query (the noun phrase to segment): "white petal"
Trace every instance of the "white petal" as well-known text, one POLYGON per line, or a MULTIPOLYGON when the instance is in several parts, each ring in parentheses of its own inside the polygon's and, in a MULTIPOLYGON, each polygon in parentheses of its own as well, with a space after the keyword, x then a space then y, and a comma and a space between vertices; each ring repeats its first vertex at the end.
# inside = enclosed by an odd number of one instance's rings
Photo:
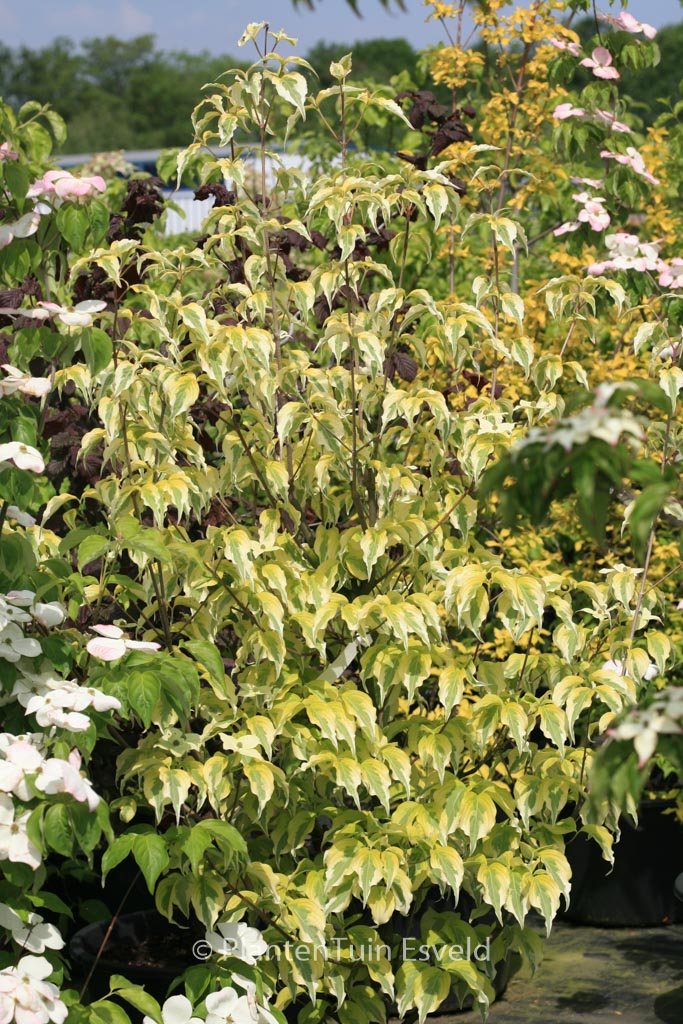
POLYGON ((92 631, 106 637, 115 638, 122 638, 125 632, 120 628, 114 625, 96 625, 91 627, 92 631))
POLYGON ((7 517, 11 520, 17 522, 19 526, 27 527, 35 526, 36 519, 27 513, 22 512, 18 507, 11 505, 7 507, 7 517))
POLYGON ((15 790, 16 787, 21 785, 23 781, 23 772, 20 767, 16 766, 4 761, 0 761, 0 792, 9 793, 15 790))
POLYGON ((40 643, 36 640, 29 638, 23 638, 25 639, 14 641, 13 644, 14 650, 24 657, 36 657, 42 654, 42 649, 40 643))
POLYGON ((126 640, 125 643, 126 648, 133 650, 150 651, 155 651, 159 650, 161 645, 155 642, 144 642, 140 641, 126 640))
POLYGON ((51 315, 50 311, 48 309, 40 308, 34 308, 32 309, 25 309, 16 310, 19 314, 27 318, 41 320, 49 319, 51 315))
POLYGON ((11 226, 12 231, 15 237, 22 238, 31 236, 37 231, 40 220, 40 214, 33 210, 23 216, 11 226))
MULTIPOLYGON (((78 312, 89 313, 95 313, 103 311, 107 305, 105 301, 97 300, 84 300, 74 306, 74 310, 78 312)), ((174 998, 186 998, 184 997, 171 997, 174 998)))
POLYGON ((648 729, 637 735, 634 739, 634 746, 639 758, 639 767, 642 767, 652 756, 657 746, 658 738, 656 731, 648 729))
POLYGON ((28 445, 18 442, 8 442, 10 443, 0 444, 0 463, 7 461, 13 461, 18 468, 29 470, 42 473, 45 467, 42 457, 36 449, 28 445))
POLYGON ((22 382, 19 389, 22 393, 34 397, 41 397, 49 393, 52 388, 52 382, 47 378, 26 377, 22 382))
POLYGON ((52 966, 46 958, 34 956, 25 956, 19 961, 17 968, 20 973, 25 973, 35 980, 43 980, 51 974, 53 970, 52 966))
POLYGON ((66 616, 64 610, 56 603, 43 603, 37 602, 32 609, 32 615, 40 624, 46 627, 51 627, 60 625, 64 620, 66 616))
POLYGON ((182 995, 176 995, 166 1000, 163 1005, 162 1010, 162 1018, 165 1024, 187 1024, 192 1014, 192 1004, 186 996, 182 995))
POLYGON ((86 649, 93 656, 107 662, 117 660, 124 656, 126 652, 126 645, 124 641, 120 639, 94 638, 87 642, 86 649))
POLYGON ((37 770, 43 761, 42 755, 33 744, 23 741, 17 741, 5 750, 5 759, 25 771, 33 771, 37 770))
POLYGON ((64 311, 66 312, 59 313, 56 318, 65 325, 71 326, 88 327, 92 322, 92 318, 90 314, 73 311, 64 311))
POLYGON ((14 931, 23 926, 23 922, 17 913, 5 904, 0 904, 0 925, 14 932, 14 931))
POLYGON ((232 1011, 238 1000, 237 992, 233 988, 226 987, 217 992, 211 994, 207 996, 205 1002, 207 1010, 212 1014, 216 1014, 224 1018, 232 1011))
POLYGON ((94 709, 99 712, 103 712, 109 710, 118 710, 122 707, 120 702, 117 698, 105 694, 100 691, 92 690, 87 691, 91 697, 91 704, 94 709))
POLYGON ((20 607, 28 607, 32 605, 36 597, 35 592, 28 590, 12 590, 7 593, 6 597, 11 603, 20 607))

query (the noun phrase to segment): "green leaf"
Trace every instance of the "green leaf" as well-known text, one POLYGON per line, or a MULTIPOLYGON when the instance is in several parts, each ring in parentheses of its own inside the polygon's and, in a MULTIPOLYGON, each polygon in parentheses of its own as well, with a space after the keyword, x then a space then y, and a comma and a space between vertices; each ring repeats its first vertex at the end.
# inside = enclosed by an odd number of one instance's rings
POLYGON ((244 772, 252 791, 257 798, 259 815, 263 813, 265 807, 273 795, 275 783, 272 765, 262 761, 253 761, 244 765, 244 772))
POLYGON ((304 705, 307 715, 311 724, 317 727, 325 738, 330 740, 336 750, 338 746, 337 737, 337 723, 335 705, 314 694, 305 699, 304 705))
POLYGON ((109 210, 106 203, 99 199, 95 198, 91 198, 87 205, 89 217, 90 231, 89 246, 95 248, 102 246, 105 242, 110 220, 109 210))
POLYGON ((365 906, 372 887, 382 879, 383 873, 383 865, 381 852, 365 847, 361 847, 352 860, 350 867, 356 873, 360 886, 361 896, 365 906))
POLYGON ((239 831, 228 822, 215 819, 203 819, 193 829, 206 830, 216 841, 218 846, 223 850, 233 851, 246 857, 248 853, 247 844, 239 831))
POLYGON ((513 868, 509 873, 509 887, 505 906, 515 917, 519 924, 523 926, 528 910, 528 900, 526 896, 526 883, 529 873, 526 869, 513 868))
POLYGON ((38 894, 26 893, 27 897, 33 906, 37 908, 44 908, 56 914, 62 914, 71 919, 74 917, 73 910, 59 897, 52 893, 46 892, 42 892, 38 894))
POLYGON ((329 69, 331 77, 339 81, 344 80, 351 73, 352 67, 352 53, 347 53, 338 60, 331 62, 329 69))
POLYGON ((670 497, 673 489, 672 484, 663 481, 645 487, 635 500, 629 509, 628 524, 632 537, 634 550, 639 560, 643 560, 649 541, 650 534, 662 509, 670 497))
POLYGON ((683 387, 683 370, 677 366, 672 367, 661 370, 658 377, 660 386, 668 397, 671 405, 671 411, 674 412, 676 407, 678 394, 683 387))
POLYGON ((419 1024, 423 1023, 428 1014, 433 1013, 446 998, 450 990, 451 980, 449 973, 440 968, 418 961, 409 960, 402 963, 396 975, 396 990, 399 1015, 402 1019, 408 1009, 415 1007, 418 1011, 419 1024))
POLYGON ((460 855, 454 848, 438 845, 431 847, 429 861, 430 874, 437 883, 443 893, 449 888, 457 901, 464 874, 464 865, 460 855))
POLYGON ((127 681, 128 698, 131 708, 135 711, 146 728, 150 727, 153 713, 159 701, 161 693, 161 682, 157 674, 149 671, 131 673, 127 681))
POLYGON ((52 849, 66 857, 70 857, 73 851, 74 841, 74 835, 68 807, 64 804, 56 804, 48 808, 44 820, 43 833, 45 841, 52 849))
POLYGON ((427 205, 434 219, 435 225, 435 229, 438 229, 443 213, 447 211, 449 195, 446 189, 443 185, 437 184, 426 184, 423 191, 427 205))
POLYGON ((160 532, 152 528, 143 527, 131 516, 120 518, 117 524, 122 546, 135 554, 142 554, 164 563, 170 563, 171 557, 168 549, 160 532))
POLYGON ((96 534, 91 534, 82 541, 78 548, 78 565, 79 571, 82 571, 84 566, 99 559, 110 548, 110 542, 109 538, 96 534))
POLYGON ((88 1008, 90 1019, 98 1024, 130 1024, 130 1019, 122 1007, 108 999, 104 999, 90 1004, 88 1008))
POLYGON ((82 250, 90 224, 90 218, 86 207, 78 203, 66 201, 62 205, 56 213, 56 225, 71 249, 78 253, 82 250))
POLYGON ((502 925, 502 908, 508 897, 510 885, 510 873, 508 868, 503 864, 497 861, 487 861, 482 864, 476 877, 482 888, 485 901, 493 908, 498 920, 502 925))
POLYGON ((124 977, 113 975, 110 979, 110 986, 118 998, 123 999, 142 1013, 152 1018, 158 1024, 162 1024, 161 1008, 156 999, 139 986, 130 984, 124 977))
POLYGON ((646 639, 648 651, 657 666, 659 670, 660 674, 664 674, 667 662, 671 654, 672 646, 668 636, 664 633, 656 631, 648 632, 646 639))
POLYGON ((410 800, 411 788, 411 772, 412 770, 410 758, 406 751, 399 747, 394 745, 388 745, 381 749, 381 756, 394 778, 401 782, 405 790, 406 799, 410 800))
POLYGON ((131 846, 133 855, 144 877, 150 893, 154 892, 155 883, 161 874, 169 865, 169 857, 165 842, 161 835, 152 833, 134 835, 131 846))
POLYGON ((615 857, 614 850, 614 838, 610 831, 603 825, 583 825, 580 831, 596 841, 600 847, 603 859, 613 866, 615 857))
POLYGON ((296 898, 288 901, 287 910, 289 914, 294 921, 303 941, 312 943, 316 945, 323 945, 326 922, 324 911, 315 901, 309 898, 296 898))
POLYGON ((208 332, 205 310, 198 303, 194 302, 190 302, 181 306, 179 310, 183 323, 199 336, 203 341, 208 343, 210 339, 208 332))
POLYGON ((212 929, 219 915, 224 908, 226 899, 223 886, 217 877, 205 871, 202 875, 193 881, 189 891, 191 902, 197 916, 207 929, 212 929))
POLYGON ((60 118, 56 111, 47 111, 43 107, 42 114, 50 127, 55 143, 59 146, 67 140, 67 126, 62 118, 60 118))
POLYGON ((297 72, 290 72, 281 77, 277 76, 273 76, 273 82, 277 92, 284 100, 292 104, 299 112, 302 118, 305 119, 305 103, 307 92, 307 85, 305 77, 297 72))
POLYGON ((528 897, 530 905, 539 911, 545 919, 546 927, 546 935, 550 934, 553 919, 556 915, 560 905, 561 888, 548 872, 538 871, 529 879, 528 897))
POLYGON ((169 414, 174 419, 186 412, 194 405, 199 396, 199 385, 194 375, 190 373, 174 374, 165 381, 165 392, 169 401, 169 414))
POLYGON ((171 922, 173 921, 173 907, 178 907, 185 918, 189 916, 190 898, 190 890, 192 883, 191 877, 175 873, 167 875, 158 882, 155 894, 155 905, 158 911, 171 922))
POLYGON ((450 716, 452 709, 462 700, 465 682, 467 678, 467 670, 459 666, 450 665, 443 669, 439 675, 438 692, 439 700, 445 709, 446 717, 450 716))
POLYGON ((360 538, 360 547, 363 554, 363 558, 366 569, 368 579, 370 579, 372 570, 379 558, 385 553, 389 540, 386 530, 373 528, 366 531, 360 538))
POLYGON ((176 823, 180 822, 181 811, 189 793, 193 780, 187 771, 161 764, 158 777, 162 784, 162 791, 163 797, 171 802, 176 816, 176 823))
POLYGON ((358 795, 358 790, 362 782, 362 778, 359 764, 356 760, 350 757, 337 757, 334 762, 334 767, 336 775, 336 781, 338 785, 344 788, 348 795, 352 797, 357 808, 360 810, 360 803, 358 795))
POLYGON ((468 791, 463 794, 459 807, 456 821, 457 825, 470 839, 470 852, 473 852, 479 839, 484 838, 493 828, 496 818, 496 808, 491 798, 485 793, 478 794, 472 791, 468 791))
POLYGON ((101 801, 94 815, 85 803, 74 803, 69 808, 69 813, 71 824, 71 830, 83 851, 87 853, 92 852, 99 842, 103 831, 103 819, 100 809, 106 809, 106 801, 101 801))
POLYGON ((524 317, 524 303, 522 299, 518 294, 512 293, 505 293, 500 296, 501 306, 505 315, 516 322, 521 330, 524 317))
POLYGON ((131 853, 135 836, 132 834, 125 834, 116 838, 103 855, 101 866, 103 885, 108 873, 120 863, 131 853))
POLYGON ((539 707, 540 726, 541 730, 546 737, 552 741, 561 753, 563 753, 567 737, 567 721, 565 713, 562 709, 551 703, 545 703, 539 707))
POLYGON ((528 964, 533 975, 543 958, 545 948, 541 937, 531 928, 521 928, 516 931, 516 934, 512 936, 510 948, 520 954, 525 964, 528 964))
POLYGON ((568 907, 571 885, 571 869, 568 861, 566 857, 560 850, 552 848, 547 848, 539 851, 539 858, 544 865, 548 873, 559 887, 565 899, 565 902, 568 907))
MULTIPOLYGON (((5 184, 8 188, 10 193, 18 200, 23 200, 28 192, 30 181, 27 168, 21 161, 6 160, 3 167, 5 184)), ((15 219, 10 215, 7 219, 12 220, 15 219)))
POLYGON ((368 758, 360 764, 362 780, 367 790, 379 800, 388 815, 390 811, 389 794, 391 781, 389 771, 385 764, 374 758, 368 758))
POLYGON ((217 694, 224 696, 233 706, 236 702, 236 693, 231 680, 226 678, 224 665, 222 657, 216 645, 208 641, 193 640, 185 642, 184 646, 207 672, 211 686, 217 694))

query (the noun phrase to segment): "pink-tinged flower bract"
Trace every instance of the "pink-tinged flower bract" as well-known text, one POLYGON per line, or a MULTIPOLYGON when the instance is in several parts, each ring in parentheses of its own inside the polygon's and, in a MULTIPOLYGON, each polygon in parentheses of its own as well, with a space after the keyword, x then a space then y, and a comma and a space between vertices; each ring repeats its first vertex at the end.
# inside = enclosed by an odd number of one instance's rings
POLYGON ((612 55, 605 47, 599 46, 594 49, 590 58, 585 58, 579 63, 583 66, 590 68, 595 76, 604 79, 619 79, 620 77, 618 70, 612 66, 612 55))

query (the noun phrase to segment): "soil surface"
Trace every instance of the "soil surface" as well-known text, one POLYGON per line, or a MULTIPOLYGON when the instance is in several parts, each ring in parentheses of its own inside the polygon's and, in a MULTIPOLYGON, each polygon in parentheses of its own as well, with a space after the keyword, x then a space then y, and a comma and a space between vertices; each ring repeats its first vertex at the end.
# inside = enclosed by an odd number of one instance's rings
POLYGON ((121 965, 153 968, 176 969, 179 975, 188 967, 188 948, 192 943, 192 939, 188 940, 188 933, 179 932, 169 927, 169 931, 162 935, 156 935, 136 941, 132 948, 130 942, 110 940, 107 944, 104 954, 104 960, 121 965))

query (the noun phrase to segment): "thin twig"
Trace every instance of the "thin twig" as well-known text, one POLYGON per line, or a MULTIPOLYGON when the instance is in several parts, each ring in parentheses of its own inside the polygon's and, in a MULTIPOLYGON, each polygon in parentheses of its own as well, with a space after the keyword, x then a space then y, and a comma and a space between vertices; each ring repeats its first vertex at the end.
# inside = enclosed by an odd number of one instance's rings
POLYGON ((123 896, 108 926, 95 958, 84 983, 81 989, 79 999, 82 1002, 94 972, 110 938, 112 931, 129 896, 142 873, 138 870, 123 896))

